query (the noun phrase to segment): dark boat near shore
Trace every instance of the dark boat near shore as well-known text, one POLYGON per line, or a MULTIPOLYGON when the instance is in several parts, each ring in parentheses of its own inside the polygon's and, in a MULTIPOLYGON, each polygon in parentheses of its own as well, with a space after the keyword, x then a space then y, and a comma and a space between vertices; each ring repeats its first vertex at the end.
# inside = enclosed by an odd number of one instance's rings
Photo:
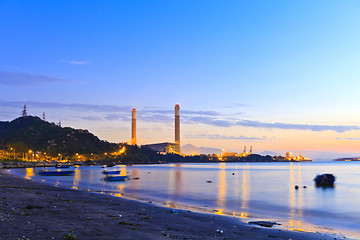
POLYGON ((316 186, 331 187, 333 186, 336 178, 335 177, 333 174, 320 174, 322 175, 317 175, 314 179, 316 186))
POLYGON ((63 165, 57 165, 59 166, 55 166, 55 168, 69 168, 71 166, 67 165, 65 166, 63 165))
POLYGON ((74 174, 74 171, 41 171, 43 172, 38 172, 38 175, 45 176, 66 176, 74 174))
POLYGON ((125 181, 127 178, 127 176, 115 176, 107 175, 109 176, 105 176, 104 179, 106 181, 125 181))
POLYGON ((106 175, 115 174, 120 174, 121 171, 120 170, 116 170, 112 171, 104 170, 102 173, 106 175))

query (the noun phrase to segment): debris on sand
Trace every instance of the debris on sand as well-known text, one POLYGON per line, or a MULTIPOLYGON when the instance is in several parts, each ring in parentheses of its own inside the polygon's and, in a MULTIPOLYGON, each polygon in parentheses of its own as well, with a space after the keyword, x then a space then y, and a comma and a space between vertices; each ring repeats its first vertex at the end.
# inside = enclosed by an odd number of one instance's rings
POLYGON ((275 222, 267 221, 252 221, 248 223, 250 224, 254 224, 265 227, 272 227, 274 225, 282 225, 280 224, 275 222))

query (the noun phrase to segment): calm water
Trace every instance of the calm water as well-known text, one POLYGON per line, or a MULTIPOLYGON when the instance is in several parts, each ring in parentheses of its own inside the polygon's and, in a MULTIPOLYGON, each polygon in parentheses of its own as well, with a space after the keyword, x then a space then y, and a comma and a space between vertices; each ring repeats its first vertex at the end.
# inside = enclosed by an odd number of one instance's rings
POLYGON ((102 173, 104 169, 99 166, 77 168, 74 176, 44 177, 36 175, 37 169, 20 169, 12 170, 13 173, 58 186, 104 192, 119 196, 123 195, 165 204, 170 207, 179 206, 190 206, 218 213, 226 213, 245 218, 254 217, 262 217, 279 221, 290 227, 303 228, 307 223, 337 229, 351 230, 360 232, 360 162, 324 162, 320 163, 244 163, 153 165, 109 168, 109 170, 121 169, 128 174, 132 180, 121 182, 104 182, 102 173), (315 188, 313 179, 317 173, 333 173, 337 178, 334 188, 315 188), (294 185, 306 186, 308 187, 295 190, 294 185), (141 178, 135 181, 131 178, 141 178))

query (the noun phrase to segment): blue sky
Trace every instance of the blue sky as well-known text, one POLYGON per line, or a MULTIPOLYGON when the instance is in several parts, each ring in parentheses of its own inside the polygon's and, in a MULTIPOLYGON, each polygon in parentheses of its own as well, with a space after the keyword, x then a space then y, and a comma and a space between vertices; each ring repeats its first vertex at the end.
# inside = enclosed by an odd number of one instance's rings
POLYGON ((30 115, 40 115, 45 111, 49 121, 62 121, 63 125, 88 129, 103 139, 118 142, 127 141, 130 137, 130 116, 132 106, 138 109, 138 135, 140 143, 150 143, 160 141, 173 141, 173 109, 175 104, 180 104, 182 112, 182 143, 229 149, 238 151, 245 145, 253 145, 256 151, 316 151, 357 152, 360 133, 360 113, 357 109, 360 97, 358 93, 360 70, 360 3, 356 1, 130 1, 30 1, 0 0, 0 7, 0 105, 0 120, 10 120, 18 116, 24 103, 28 104, 30 115))

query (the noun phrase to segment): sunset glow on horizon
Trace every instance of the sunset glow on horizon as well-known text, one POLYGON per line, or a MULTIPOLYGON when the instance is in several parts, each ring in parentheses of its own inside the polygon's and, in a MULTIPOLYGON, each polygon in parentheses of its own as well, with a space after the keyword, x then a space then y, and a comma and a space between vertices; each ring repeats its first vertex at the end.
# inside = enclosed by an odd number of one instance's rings
POLYGON ((48 2, 5 0, 0 3, 0 28, 2 35, 0 66, 0 84, 2 93, 0 99, 0 121, 10 121, 20 116, 23 105, 27 104, 29 115, 41 116, 45 112, 47 121, 54 122, 61 120, 62 126, 87 129, 101 139, 113 142, 131 142, 131 108, 137 108, 137 145, 164 142, 174 142, 174 105, 179 104, 181 108, 181 145, 191 144, 197 146, 241 152, 244 146, 253 146, 255 153, 271 152, 282 155, 287 151, 321 159, 320 152, 333 152, 323 157, 360 155, 360 113, 357 109, 360 98, 359 64, 360 60, 360 3, 356 1, 225 1, 78 1, 74 2, 54 1, 48 2))

